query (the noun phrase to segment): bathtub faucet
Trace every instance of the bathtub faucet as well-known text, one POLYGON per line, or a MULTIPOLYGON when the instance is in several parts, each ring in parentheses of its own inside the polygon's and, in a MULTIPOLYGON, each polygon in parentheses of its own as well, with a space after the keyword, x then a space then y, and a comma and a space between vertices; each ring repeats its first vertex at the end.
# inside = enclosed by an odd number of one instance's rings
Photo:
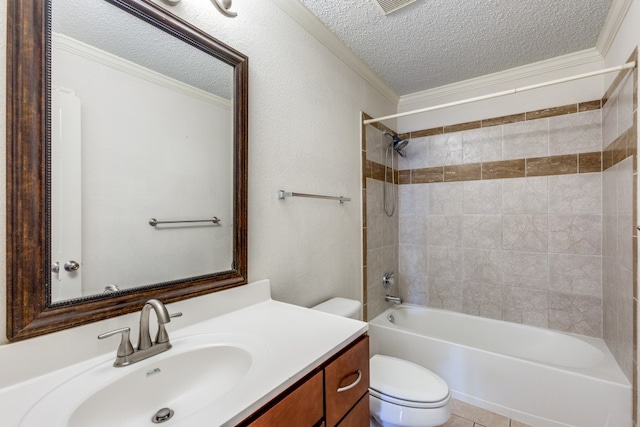
POLYGON ((385 297, 385 301, 390 302, 397 303, 395 304, 400 304, 402 303, 402 299, 401 298, 396 296, 386 295, 385 297))

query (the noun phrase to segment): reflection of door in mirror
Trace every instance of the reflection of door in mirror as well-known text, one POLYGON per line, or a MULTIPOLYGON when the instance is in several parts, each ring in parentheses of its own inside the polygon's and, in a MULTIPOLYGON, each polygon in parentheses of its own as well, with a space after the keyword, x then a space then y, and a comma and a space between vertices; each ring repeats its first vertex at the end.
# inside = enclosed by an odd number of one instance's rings
POLYGON ((51 296, 52 302, 81 297, 82 269, 78 267, 82 264, 81 231, 82 224, 81 217, 81 128, 81 110, 80 99, 71 91, 60 88, 53 88, 51 117, 52 135, 52 150, 51 154, 52 176, 51 210, 53 219, 51 225, 52 241, 51 296))

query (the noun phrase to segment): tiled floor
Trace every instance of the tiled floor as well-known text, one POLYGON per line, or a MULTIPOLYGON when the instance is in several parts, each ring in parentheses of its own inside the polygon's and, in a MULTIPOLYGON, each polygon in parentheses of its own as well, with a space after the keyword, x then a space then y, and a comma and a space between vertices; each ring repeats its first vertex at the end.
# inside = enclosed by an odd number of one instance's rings
POLYGON ((448 422, 440 427, 532 427, 527 424, 514 420, 512 420, 502 415, 494 413, 454 399, 452 399, 452 415, 448 422))

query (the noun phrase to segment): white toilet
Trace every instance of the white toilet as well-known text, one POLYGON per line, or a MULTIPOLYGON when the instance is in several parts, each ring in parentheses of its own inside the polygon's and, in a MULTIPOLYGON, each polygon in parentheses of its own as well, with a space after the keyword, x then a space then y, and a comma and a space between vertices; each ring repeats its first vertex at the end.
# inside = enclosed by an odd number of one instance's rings
MULTIPOLYGON (((443 424, 450 418, 450 392, 446 383, 434 373, 419 365, 400 359, 382 355, 373 355, 370 360, 370 412, 373 419, 384 427, 435 427, 443 424)), ((361 303, 357 301, 343 298, 333 298, 311 308, 320 311, 351 318, 359 319, 361 303)))

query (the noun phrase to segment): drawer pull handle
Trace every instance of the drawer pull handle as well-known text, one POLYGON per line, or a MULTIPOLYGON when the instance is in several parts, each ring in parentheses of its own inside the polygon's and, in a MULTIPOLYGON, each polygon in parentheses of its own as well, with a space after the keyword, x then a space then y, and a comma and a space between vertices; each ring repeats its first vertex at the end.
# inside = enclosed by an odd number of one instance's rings
POLYGON ((343 387, 339 387, 337 390, 338 393, 346 391, 351 389, 358 385, 362 378, 362 374, 361 370, 358 370, 357 373, 358 376, 354 382, 348 385, 343 387))

